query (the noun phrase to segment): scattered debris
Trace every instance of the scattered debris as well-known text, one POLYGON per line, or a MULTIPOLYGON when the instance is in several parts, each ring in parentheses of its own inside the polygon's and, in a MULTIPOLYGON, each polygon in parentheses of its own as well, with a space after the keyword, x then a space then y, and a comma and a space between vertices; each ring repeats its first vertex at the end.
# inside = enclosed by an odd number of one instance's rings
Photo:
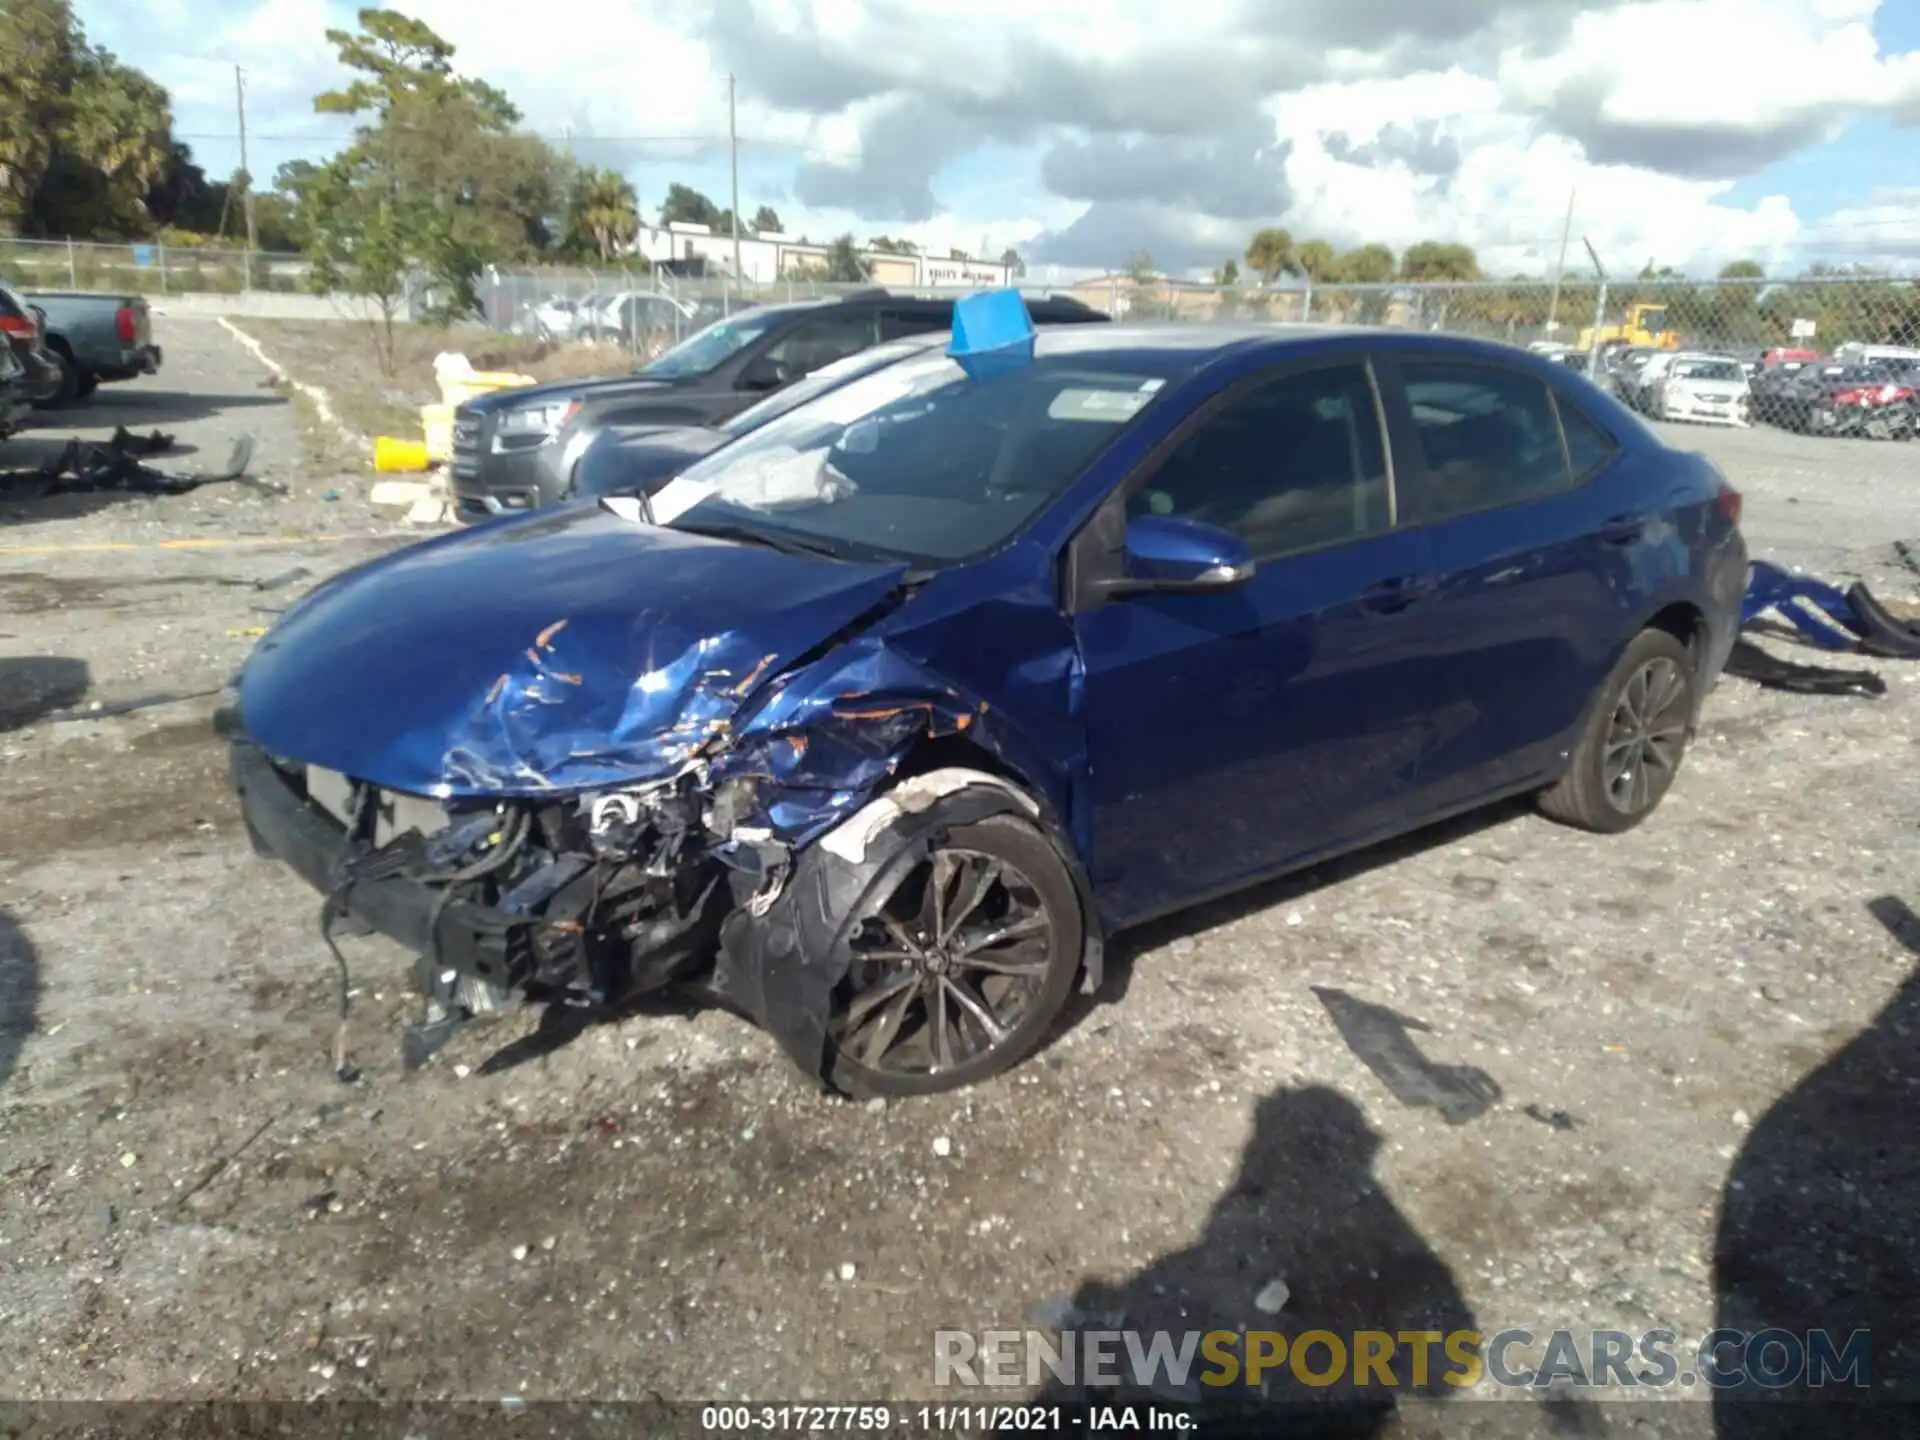
MULTIPOLYGON (((0 472, 0 500, 31 501, 54 495, 118 490, 151 495, 181 495, 208 484, 242 480, 252 460, 253 438, 245 435, 236 440, 226 468, 215 472, 177 474, 156 470, 142 463, 140 457, 171 448, 173 440, 157 432, 143 439, 121 430, 105 445, 73 440, 56 458, 36 470, 0 472)), ((259 487, 286 493, 284 488, 255 483, 259 487)))
POLYGON ((1263 1314, 1272 1315, 1280 1313, 1286 1307, 1291 1295, 1290 1288, 1283 1279, 1276 1278, 1271 1280, 1259 1291, 1254 1300, 1255 1308, 1263 1314))
POLYGON ((228 628, 223 633, 229 637, 238 637, 255 638, 263 636, 268 633, 269 627, 265 626, 246 626, 248 627, 228 628))
POLYGON ((114 702, 95 702, 83 709, 54 712, 46 717, 50 723, 99 720, 123 715, 150 708, 197 699, 217 696, 220 692, 217 688, 185 692, 161 692, 114 702))
POLYGON ((952 1144, 949 1137, 943 1135, 935 1138, 932 1143, 933 1153, 937 1156, 943 1158, 950 1156, 952 1152, 952 1144))
POLYGON ((1744 638, 1735 642, 1725 667, 1725 673, 1769 688, 1798 693, 1832 695, 1855 694, 1868 697, 1884 696, 1888 691, 1884 678, 1870 670, 1809 665, 1776 657, 1744 638))
POLYGON ((1348 1047, 1404 1105, 1437 1109, 1450 1124, 1459 1125, 1480 1116, 1501 1098, 1501 1088, 1487 1073, 1475 1067, 1438 1064, 1427 1059, 1411 1039, 1410 1031, 1431 1032, 1431 1027, 1418 1020, 1399 1015, 1391 1009, 1360 1000, 1337 988, 1314 986, 1314 990, 1348 1047))
POLYGON ((253 585, 257 590, 266 591, 277 589, 310 576, 312 571, 303 566, 295 566, 288 570, 254 581, 253 585))
POLYGON ((1548 1126, 1558 1132, 1569 1132, 1578 1128, 1580 1122, 1568 1112, 1562 1109, 1549 1110, 1537 1103, 1531 1103, 1525 1107, 1523 1113, 1530 1118, 1548 1126))
POLYGON ((853 1262, 843 1262, 839 1268, 839 1276, 842 1281, 850 1282, 856 1278, 857 1268, 853 1262))

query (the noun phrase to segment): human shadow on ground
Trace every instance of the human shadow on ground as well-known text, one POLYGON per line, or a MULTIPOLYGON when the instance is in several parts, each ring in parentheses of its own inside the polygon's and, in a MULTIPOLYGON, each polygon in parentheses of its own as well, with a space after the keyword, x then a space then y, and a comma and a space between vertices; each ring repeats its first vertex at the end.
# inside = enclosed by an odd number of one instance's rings
MULTIPOLYGON (((1779 1440, 1803 1436, 1920 1435, 1920 1082, 1920 973, 1917 969, 1864 1029, 1773 1105, 1754 1127, 1732 1168, 1723 1198, 1715 1250, 1716 1326, 1754 1334, 1773 1329, 1775 1344, 1730 1345, 1721 1351, 1719 1369, 1744 1371, 1748 1382, 1715 1393, 1715 1429, 1721 1440, 1779 1440), (1866 1370, 1849 1374, 1849 1360, 1867 1356, 1866 1370), (1827 1372, 1821 1385, 1813 1372, 1824 1362, 1827 1372)), ((1910 952, 1920 956, 1920 920, 1904 901, 1885 895, 1867 908, 1910 952)))

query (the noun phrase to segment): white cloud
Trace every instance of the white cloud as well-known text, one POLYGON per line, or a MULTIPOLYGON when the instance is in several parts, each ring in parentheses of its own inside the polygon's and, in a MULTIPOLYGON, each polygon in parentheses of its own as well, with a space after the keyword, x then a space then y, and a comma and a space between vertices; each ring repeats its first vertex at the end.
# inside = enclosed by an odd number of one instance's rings
MULTIPOLYGON (((1463 239, 1500 271, 1551 265, 1569 192, 1577 190, 1576 226, 1617 270, 1658 263, 1698 267, 1735 254, 1782 260, 1850 224, 1893 235, 1901 198, 1870 197, 1815 224, 1792 195, 1735 205, 1732 185, 1872 114, 1920 124, 1920 53, 1883 55, 1874 38, 1875 0, 1186 0, 736 0, 667 0, 643 6, 553 6, 537 13, 504 0, 419 0, 407 7, 458 46, 460 66, 505 88, 542 133, 598 142, 590 153, 646 172, 643 192, 657 196, 674 166, 723 164, 727 72, 736 73, 743 159, 787 173, 780 210, 790 229, 885 231, 936 245, 1029 242, 1060 260, 1117 265, 1141 247, 1174 266, 1215 264, 1261 222, 1343 242, 1463 239)), ((227 56, 249 67, 250 98, 285 128, 325 129, 302 109, 307 96, 339 79, 323 29, 351 21, 319 0, 265 0, 200 36, 173 0, 150 0, 145 20, 166 32, 154 69, 175 91, 184 131, 226 129, 231 80, 204 57, 227 56)), ((142 55, 131 19, 104 27, 123 54, 142 55)))

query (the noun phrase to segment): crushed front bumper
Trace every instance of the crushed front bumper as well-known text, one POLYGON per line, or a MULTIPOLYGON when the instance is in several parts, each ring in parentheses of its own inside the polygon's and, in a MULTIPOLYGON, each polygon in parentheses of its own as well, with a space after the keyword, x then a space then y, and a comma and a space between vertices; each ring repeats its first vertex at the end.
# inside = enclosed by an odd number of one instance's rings
POLYGON ((253 848, 258 854, 284 863, 328 900, 324 913, 348 918, 433 961, 436 972, 479 981, 502 995, 522 990, 528 980, 522 947, 515 946, 511 922, 483 907, 450 900, 443 889, 403 874, 362 874, 351 868, 357 854, 340 822, 300 792, 297 782, 248 739, 232 740, 231 773, 253 848))

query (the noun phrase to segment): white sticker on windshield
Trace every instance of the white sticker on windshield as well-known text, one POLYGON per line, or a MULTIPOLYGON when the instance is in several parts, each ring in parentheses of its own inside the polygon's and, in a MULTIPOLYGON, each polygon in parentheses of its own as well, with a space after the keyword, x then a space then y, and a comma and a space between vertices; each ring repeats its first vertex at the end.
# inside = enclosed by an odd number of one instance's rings
POLYGON ((916 382, 912 377, 882 372, 863 380, 855 381, 816 399, 795 414, 802 414, 808 422, 848 425, 865 418, 884 406, 915 394, 916 382))
POLYGON ((1142 382, 1138 389, 1140 393, 1154 393, 1164 386, 1165 382, 1163 378, 1151 378, 1142 382))
POLYGON ((1063 389, 1049 404, 1047 414, 1052 419, 1089 421, 1116 423, 1129 419, 1147 404, 1150 396, 1137 391, 1128 392, 1085 388, 1063 389))

